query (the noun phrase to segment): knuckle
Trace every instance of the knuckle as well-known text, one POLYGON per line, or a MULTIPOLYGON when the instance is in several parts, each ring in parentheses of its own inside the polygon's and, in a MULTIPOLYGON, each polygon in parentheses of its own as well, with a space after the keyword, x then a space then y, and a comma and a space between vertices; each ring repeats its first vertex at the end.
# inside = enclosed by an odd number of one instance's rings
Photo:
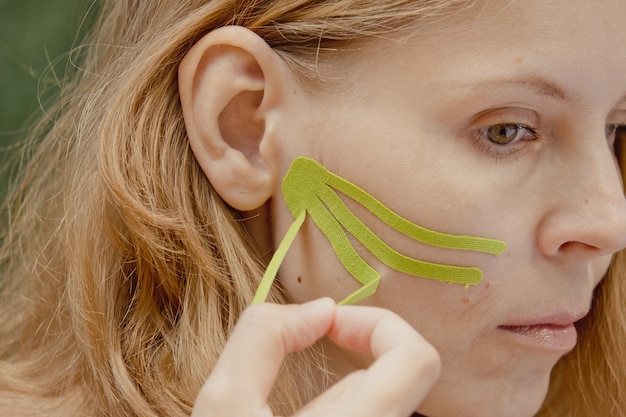
POLYGON ((272 331, 272 329, 277 327, 276 323, 278 318, 281 316, 278 312, 278 306, 267 304, 259 304, 257 305, 253 305, 249 307, 244 311, 239 319, 238 325, 243 328, 254 330, 264 329, 264 331, 272 331))
POLYGON ((259 304, 252 305, 245 309, 242 315, 240 320, 244 321, 244 320, 256 322, 257 321, 274 316, 276 314, 275 311, 277 306, 267 303, 259 304))
POLYGON ((238 327, 245 332, 251 334, 257 334, 262 333, 265 339, 274 341, 279 346, 286 346, 285 340, 294 337, 298 332, 296 331, 301 325, 297 314, 293 314, 293 306, 287 305, 278 305, 266 303, 262 304, 254 305, 245 310, 239 320, 238 327))
POLYGON ((194 405, 194 411, 202 411, 211 410, 212 414, 216 416, 227 415, 223 413, 227 407, 225 404, 226 400, 232 395, 232 389, 225 384, 221 384, 207 383, 200 391, 197 396, 194 405))

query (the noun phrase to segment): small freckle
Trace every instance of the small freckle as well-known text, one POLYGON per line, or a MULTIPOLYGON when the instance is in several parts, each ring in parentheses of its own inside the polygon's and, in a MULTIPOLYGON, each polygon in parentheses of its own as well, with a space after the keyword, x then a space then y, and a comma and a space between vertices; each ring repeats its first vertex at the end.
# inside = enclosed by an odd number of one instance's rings
POLYGON ((302 277, 300 276, 297 277, 297 282, 300 283, 302 282, 302 277))
POLYGON ((515 59, 515 61, 517 64, 521 64, 524 60, 525 59, 521 56, 517 56, 515 59))
POLYGON ((486 283, 485 285, 485 289, 486 287, 487 289, 491 287, 490 283, 486 283))
POLYGON ((469 299, 468 297, 464 297, 463 296, 462 301, 464 304, 468 304, 469 303, 469 299))

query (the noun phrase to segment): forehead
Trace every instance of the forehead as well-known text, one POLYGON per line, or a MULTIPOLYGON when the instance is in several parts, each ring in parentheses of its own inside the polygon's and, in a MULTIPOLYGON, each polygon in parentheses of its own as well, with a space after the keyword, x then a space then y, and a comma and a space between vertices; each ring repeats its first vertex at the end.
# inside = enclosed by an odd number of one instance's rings
POLYGON ((488 0, 474 2, 466 6, 458 6, 456 12, 439 19, 432 19, 429 24, 417 26, 409 29, 405 34, 407 38, 419 43, 438 43, 443 47, 460 50, 485 48, 483 49, 524 48, 532 45, 538 48, 560 48, 561 52, 578 53, 583 54, 590 50, 609 54, 614 58, 616 53, 625 51, 626 19, 626 1, 622 0, 488 0))
POLYGON ((390 81, 419 84, 419 77, 433 78, 456 85, 476 85, 496 79, 501 83, 511 79, 535 89, 542 89, 548 94, 568 95, 572 101, 579 96, 620 93, 611 99, 615 102, 623 100, 626 93, 626 7, 626 0, 493 0, 476 2, 470 7, 459 7, 457 12, 428 24, 407 28, 392 40, 384 39, 372 45, 360 58, 355 72, 390 81), (543 83, 545 79, 559 81, 554 83, 543 83))

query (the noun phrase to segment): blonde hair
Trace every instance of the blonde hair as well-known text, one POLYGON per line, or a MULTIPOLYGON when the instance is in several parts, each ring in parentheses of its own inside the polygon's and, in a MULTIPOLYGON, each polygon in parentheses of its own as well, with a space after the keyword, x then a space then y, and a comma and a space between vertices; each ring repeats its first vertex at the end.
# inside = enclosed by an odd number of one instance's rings
MULTIPOLYGON (((196 394, 212 368, 236 320, 251 299, 263 270, 263 263, 248 238, 241 214, 228 207, 214 192, 196 162, 188 144, 177 89, 177 66, 190 47, 204 34, 217 27, 234 24, 251 28, 282 56, 306 85, 324 85, 323 56, 340 52, 360 40, 378 37, 417 21, 427 22, 458 11, 472 3, 465 0, 344 0, 324 1, 302 0, 163 0, 153 1, 119 0, 104 2, 102 16, 83 48, 73 52, 73 62, 81 62, 80 69, 65 83, 52 116, 36 128, 27 151, 29 161, 5 206, 6 224, 1 231, 2 295, 0 308, 0 390, 62 398, 79 389, 83 400, 81 413, 93 416, 188 416, 196 394)), ((557 368, 544 416, 560 416, 565 406, 571 416, 621 415, 626 408, 620 385, 626 378, 626 357, 621 350, 621 342, 626 340, 626 314, 622 299, 626 284, 624 257, 618 256, 599 290, 593 315, 583 324, 581 343, 557 368)), ((315 349, 289 357, 272 396, 272 409, 279 414, 290 414, 312 394, 312 389, 298 390, 324 362, 315 349)), ((271 295, 274 302, 289 302, 279 289, 271 295)))

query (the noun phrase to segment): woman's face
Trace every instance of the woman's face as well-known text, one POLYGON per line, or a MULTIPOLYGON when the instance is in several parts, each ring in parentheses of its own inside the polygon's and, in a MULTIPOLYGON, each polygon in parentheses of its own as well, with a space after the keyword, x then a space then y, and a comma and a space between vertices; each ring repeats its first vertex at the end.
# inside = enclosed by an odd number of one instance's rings
MULTIPOLYGON (((382 41, 343 67, 349 73, 334 89, 323 92, 296 92, 292 98, 288 135, 284 135, 284 172, 295 155, 310 156, 334 172, 370 192, 397 213, 425 227, 443 232, 488 237, 505 241, 509 248, 500 256, 431 247, 414 242, 382 224, 346 199, 353 211, 388 244, 408 256, 432 262, 479 267, 485 275, 481 283, 468 287, 408 276, 384 266, 355 243, 362 256, 383 275, 378 293, 364 302, 394 310, 421 332, 439 351, 443 362, 442 377, 418 411, 429 416, 532 416, 543 400, 553 364, 574 346, 576 334, 572 324, 588 313, 594 288, 607 270, 612 254, 626 246, 626 204, 613 152, 614 125, 626 125, 626 2, 622 0, 530 0, 502 3, 458 15, 402 41, 382 41)), ((297 302, 328 295, 339 300, 361 286, 343 269, 323 234, 309 220, 299 234, 282 267, 280 277, 283 286, 297 302)), ((327 345, 332 367, 339 375, 368 364, 368 358, 327 345)), ((277 243, 293 219, 282 203, 272 205, 277 243)), ((282 201, 278 189, 274 200, 282 201)))

